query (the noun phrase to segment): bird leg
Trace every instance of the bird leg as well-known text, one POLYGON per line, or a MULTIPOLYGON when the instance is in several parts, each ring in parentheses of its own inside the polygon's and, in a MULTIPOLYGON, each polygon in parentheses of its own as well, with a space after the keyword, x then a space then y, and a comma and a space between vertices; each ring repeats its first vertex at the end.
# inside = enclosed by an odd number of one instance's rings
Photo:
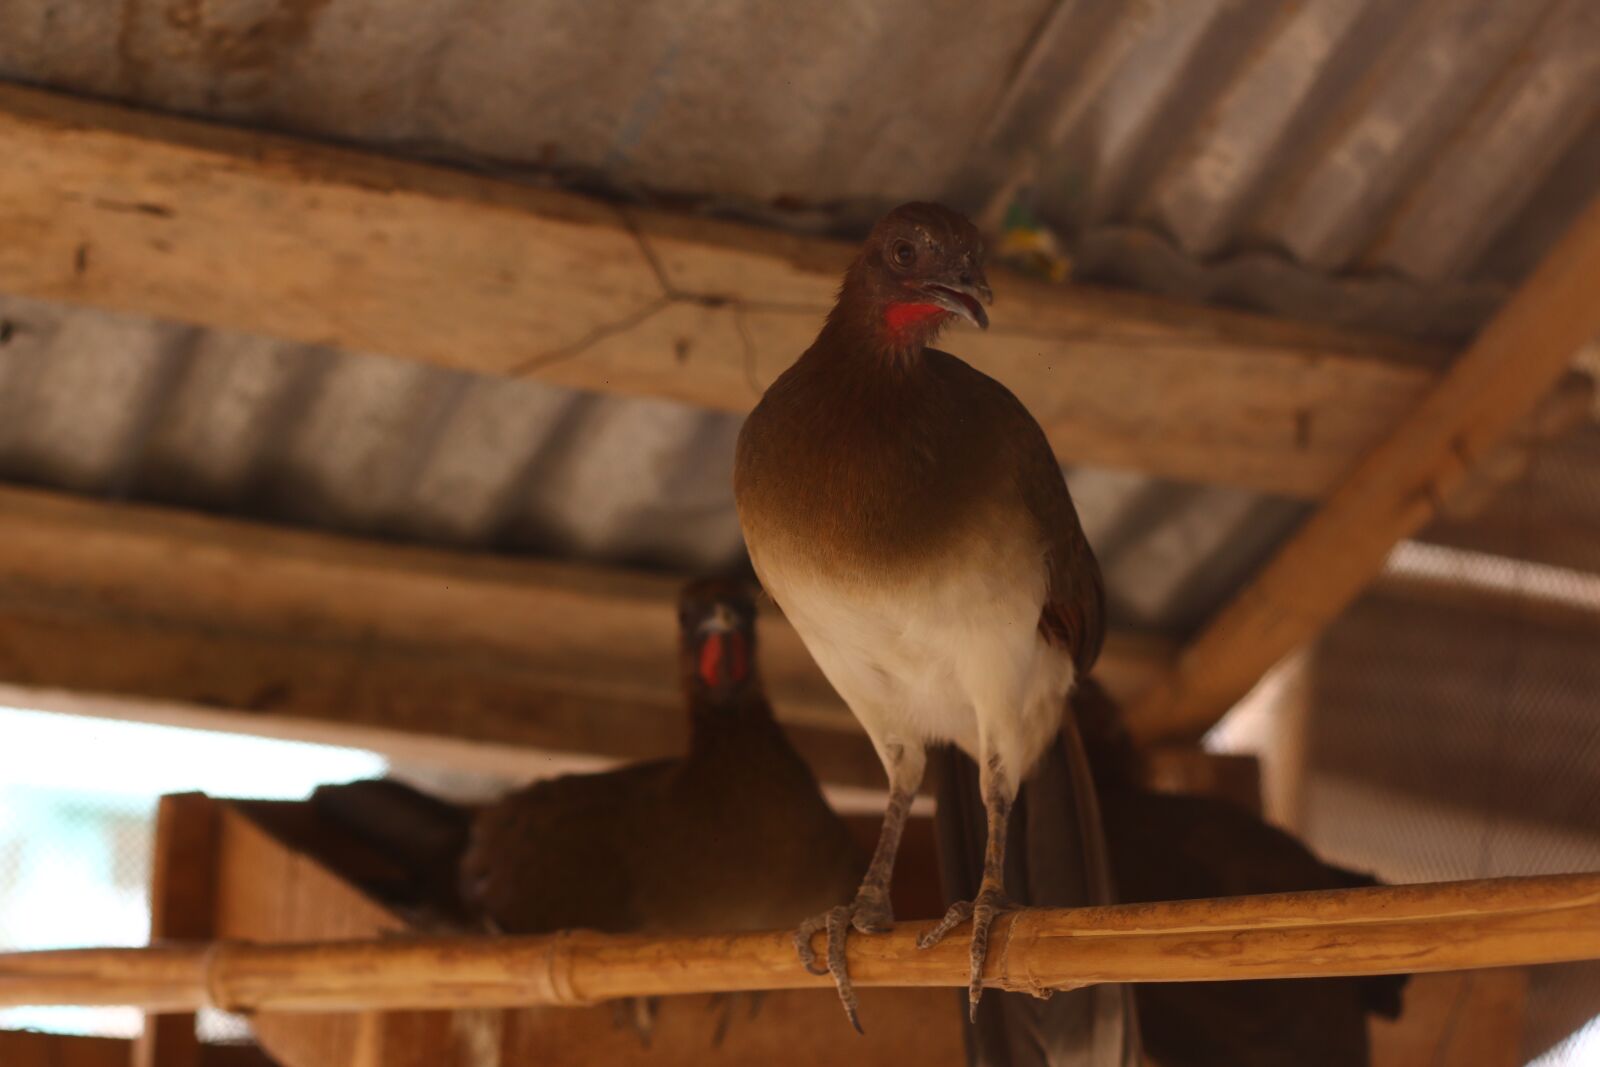
POLYGON ((919 948, 926 949, 936 945, 956 927, 970 919, 973 923, 969 991, 969 1014, 974 1023, 983 988, 983 975, 987 953, 990 928, 996 916, 1016 908, 1004 893, 1004 864, 1008 821, 1015 793, 1007 784, 996 758, 991 756, 987 763, 983 793, 987 819, 987 839, 982 880, 978 894, 972 901, 959 901, 951 905, 943 919, 917 939, 919 948))
POLYGON ((730 1028, 734 1006, 742 997, 748 1004, 748 1018, 752 1020, 757 1019, 767 991, 757 991, 717 993, 712 996, 708 1004, 708 1009, 718 1013, 718 1018, 712 1038, 712 1049, 720 1049, 730 1028))
POLYGON ((651 1048, 659 1005, 660 997, 630 997, 613 1002, 613 1024, 619 1028, 631 1030, 635 1035, 644 1049, 651 1048))
POLYGON ((861 1034, 858 1000, 848 974, 845 949, 850 927, 864 933, 884 933, 893 928, 893 915, 889 895, 889 886, 903 831, 922 774, 923 758, 919 751, 914 757, 900 746, 889 747, 891 791, 877 846, 854 900, 803 921, 794 936, 796 950, 805 968, 814 975, 832 974, 850 1024, 861 1034), (821 966, 811 943, 813 935, 825 929, 827 938, 827 961, 821 966))

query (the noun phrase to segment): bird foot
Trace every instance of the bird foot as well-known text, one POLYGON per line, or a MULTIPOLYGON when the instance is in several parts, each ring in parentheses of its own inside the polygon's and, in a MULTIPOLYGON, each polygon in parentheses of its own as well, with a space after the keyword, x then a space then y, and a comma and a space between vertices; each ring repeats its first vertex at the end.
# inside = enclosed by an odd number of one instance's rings
POLYGON ((751 1021, 757 1018, 765 997, 765 991, 751 991, 744 993, 733 992, 714 994, 708 1004, 708 1009, 717 1013, 718 1019, 712 1037, 711 1048, 720 1049, 726 1039, 731 1023, 735 1003, 741 999, 748 1000, 748 1017, 751 1021))
POLYGON ((971 939, 971 965, 969 985, 969 1017, 975 1024, 977 1008, 982 996, 984 968, 987 956, 990 927, 997 915, 1018 909, 999 889, 982 888, 974 901, 958 901, 949 908, 944 918, 935 926, 918 937, 919 949, 928 949, 939 943, 956 927, 970 919, 973 924, 971 939))
POLYGON ((845 951, 848 934, 851 927, 863 933, 885 933, 893 928, 893 914, 885 892, 864 887, 852 903, 839 906, 805 920, 795 932, 794 939, 796 950, 807 971, 815 975, 832 975, 847 1017, 858 1033, 864 1033, 859 1018, 858 1000, 848 974, 845 951), (826 963, 819 965, 818 956, 811 944, 813 936, 820 930, 825 930, 827 939, 826 963))
POLYGON ((659 997, 633 997, 613 1002, 614 1024, 619 1028, 631 1030, 639 1041, 642 1048, 649 1049, 652 1043, 659 1004, 659 997))

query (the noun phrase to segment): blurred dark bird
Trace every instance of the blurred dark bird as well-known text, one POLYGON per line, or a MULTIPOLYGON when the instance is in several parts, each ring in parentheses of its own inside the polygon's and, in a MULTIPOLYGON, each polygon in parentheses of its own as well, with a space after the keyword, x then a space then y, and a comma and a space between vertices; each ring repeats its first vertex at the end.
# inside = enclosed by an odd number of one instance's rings
MULTIPOLYGON (((843 953, 848 929, 877 933, 893 926, 887 888, 909 806, 924 774, 928 744, 951 741, 976 761, 987 836, 981 880, 973 900, 957 903, 923 942, 931 945, 968 918, 972 919, 970 1004, 977 1011, 991 922, 1011 905, 1003 891, 1008 822, 1019 788, 1059 733, 1073 679, 1093 666, 1104 636, 1101 576, 1044 433, 1019 400, 999 383, 929 344, 955 318, 986 328, 990 300, 981 235, 965 218, 937 204, 900 206, 877 223, 845 275, 839 297, 816 341, 768 390, 740 432, 734 484, 741 522, 755 570, 870 737, 888 773, 890 797, 878 846, 855 898, 801 925, 796 942, 805 965, 818 973, 811 934, 827 931, 827 962, 852 1022, 860 1027, 843 953)), ((1118 1035, 1093 1042, 1096 1047, 1126 1047, 1118 1035)))
MULTIPOLYGON (((1373 877, 1324 863, 1297 839, 1233 803, 1206 797, 1155 793, 1138 783, 1136 755, 1111 697, 1091 679, 1080 684, 1072 702, 1096 780, 1113 873, 1121 901, 1142 902, 1361 887, 1379 884, 1373 877)), ((1398 1018, 1406 975, 1351 978, 1201 983, 1153 983, 1134 986, 1145 1051, 1164 1067, 1360 1067, 1369 1062, 1367 1015, 1398 1018)))
POLYGON ((533 934, 566 929, 684 934, 783 928, 836 901, 853 887, 862 870, 847 827, 827 804, 813 775, 775 721, 758 675, 755 606, 742 583, 712 578, 688 585, 679 599, 680 673, 692 728, 685 756, 534 783, 472 813, 386 781, 320 789, 314 801, 324 811, 413 870, 422 892, 441 892, 455 914, 506 933, 533 934))
POLYGON ((827 804, 809 767, 797 756, 772 714, 756 669, 755 609, 746 589, 733 581, 709 580, 691 585, 680 598, 681 676, 691 720, 690 748, 683 757, 637 764, 601 774, 575 775, 534 783, 478 813, 461 866, 461 896, 471 909, 509 933, 538 933, 568 928, 686 934, 782 928, 835 899, 861 872, 847 827, 827 804))

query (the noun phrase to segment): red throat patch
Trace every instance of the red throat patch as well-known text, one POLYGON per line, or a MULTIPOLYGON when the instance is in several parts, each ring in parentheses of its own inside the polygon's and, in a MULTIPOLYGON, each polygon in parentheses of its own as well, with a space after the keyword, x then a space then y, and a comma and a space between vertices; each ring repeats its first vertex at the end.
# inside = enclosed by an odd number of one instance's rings
POLYGON ((746 644, 742 634, 735 632, 710 634, 701 645, 698 663, 699 675, 706 686, 713 689, 744 681, 748 670, 746 644))
POLYGON ((891 337, 899 338, 915 327, 935 320, 950 313, 944 308, 930 303, 907 303, 902 302, 889 304, 884 313, 884 324, 891 337))

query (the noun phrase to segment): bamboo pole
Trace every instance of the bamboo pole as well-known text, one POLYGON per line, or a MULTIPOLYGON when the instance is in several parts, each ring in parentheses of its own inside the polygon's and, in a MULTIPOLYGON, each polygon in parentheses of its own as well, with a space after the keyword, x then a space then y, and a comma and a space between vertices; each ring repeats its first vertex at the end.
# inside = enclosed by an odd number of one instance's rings
MULTIPOLYGON (((541 937, 463 937, 278 945, 218 942, 137 949, 84 949, 0 955, 0 1006, 128 1004, 154 1011, 182 1011, 211 1006, 233 1011, 314 1011, 483 1008, 587 1004, 618 997, 827 986, 798 965, 788 932, 671 938, 569 932, 541 937)), ((1205 981, 1409 973, 1600 959, 1600 873, 1073 909, 1029 909, 996 921, 987 985, 1037 992, 1104 982, 1205 981)), ((851 937, 848 964, 860 986, 965 986, 968 948, 960 937, 923 952, 914 946, 923 923, 903 923, 890 935, 851 937)))

